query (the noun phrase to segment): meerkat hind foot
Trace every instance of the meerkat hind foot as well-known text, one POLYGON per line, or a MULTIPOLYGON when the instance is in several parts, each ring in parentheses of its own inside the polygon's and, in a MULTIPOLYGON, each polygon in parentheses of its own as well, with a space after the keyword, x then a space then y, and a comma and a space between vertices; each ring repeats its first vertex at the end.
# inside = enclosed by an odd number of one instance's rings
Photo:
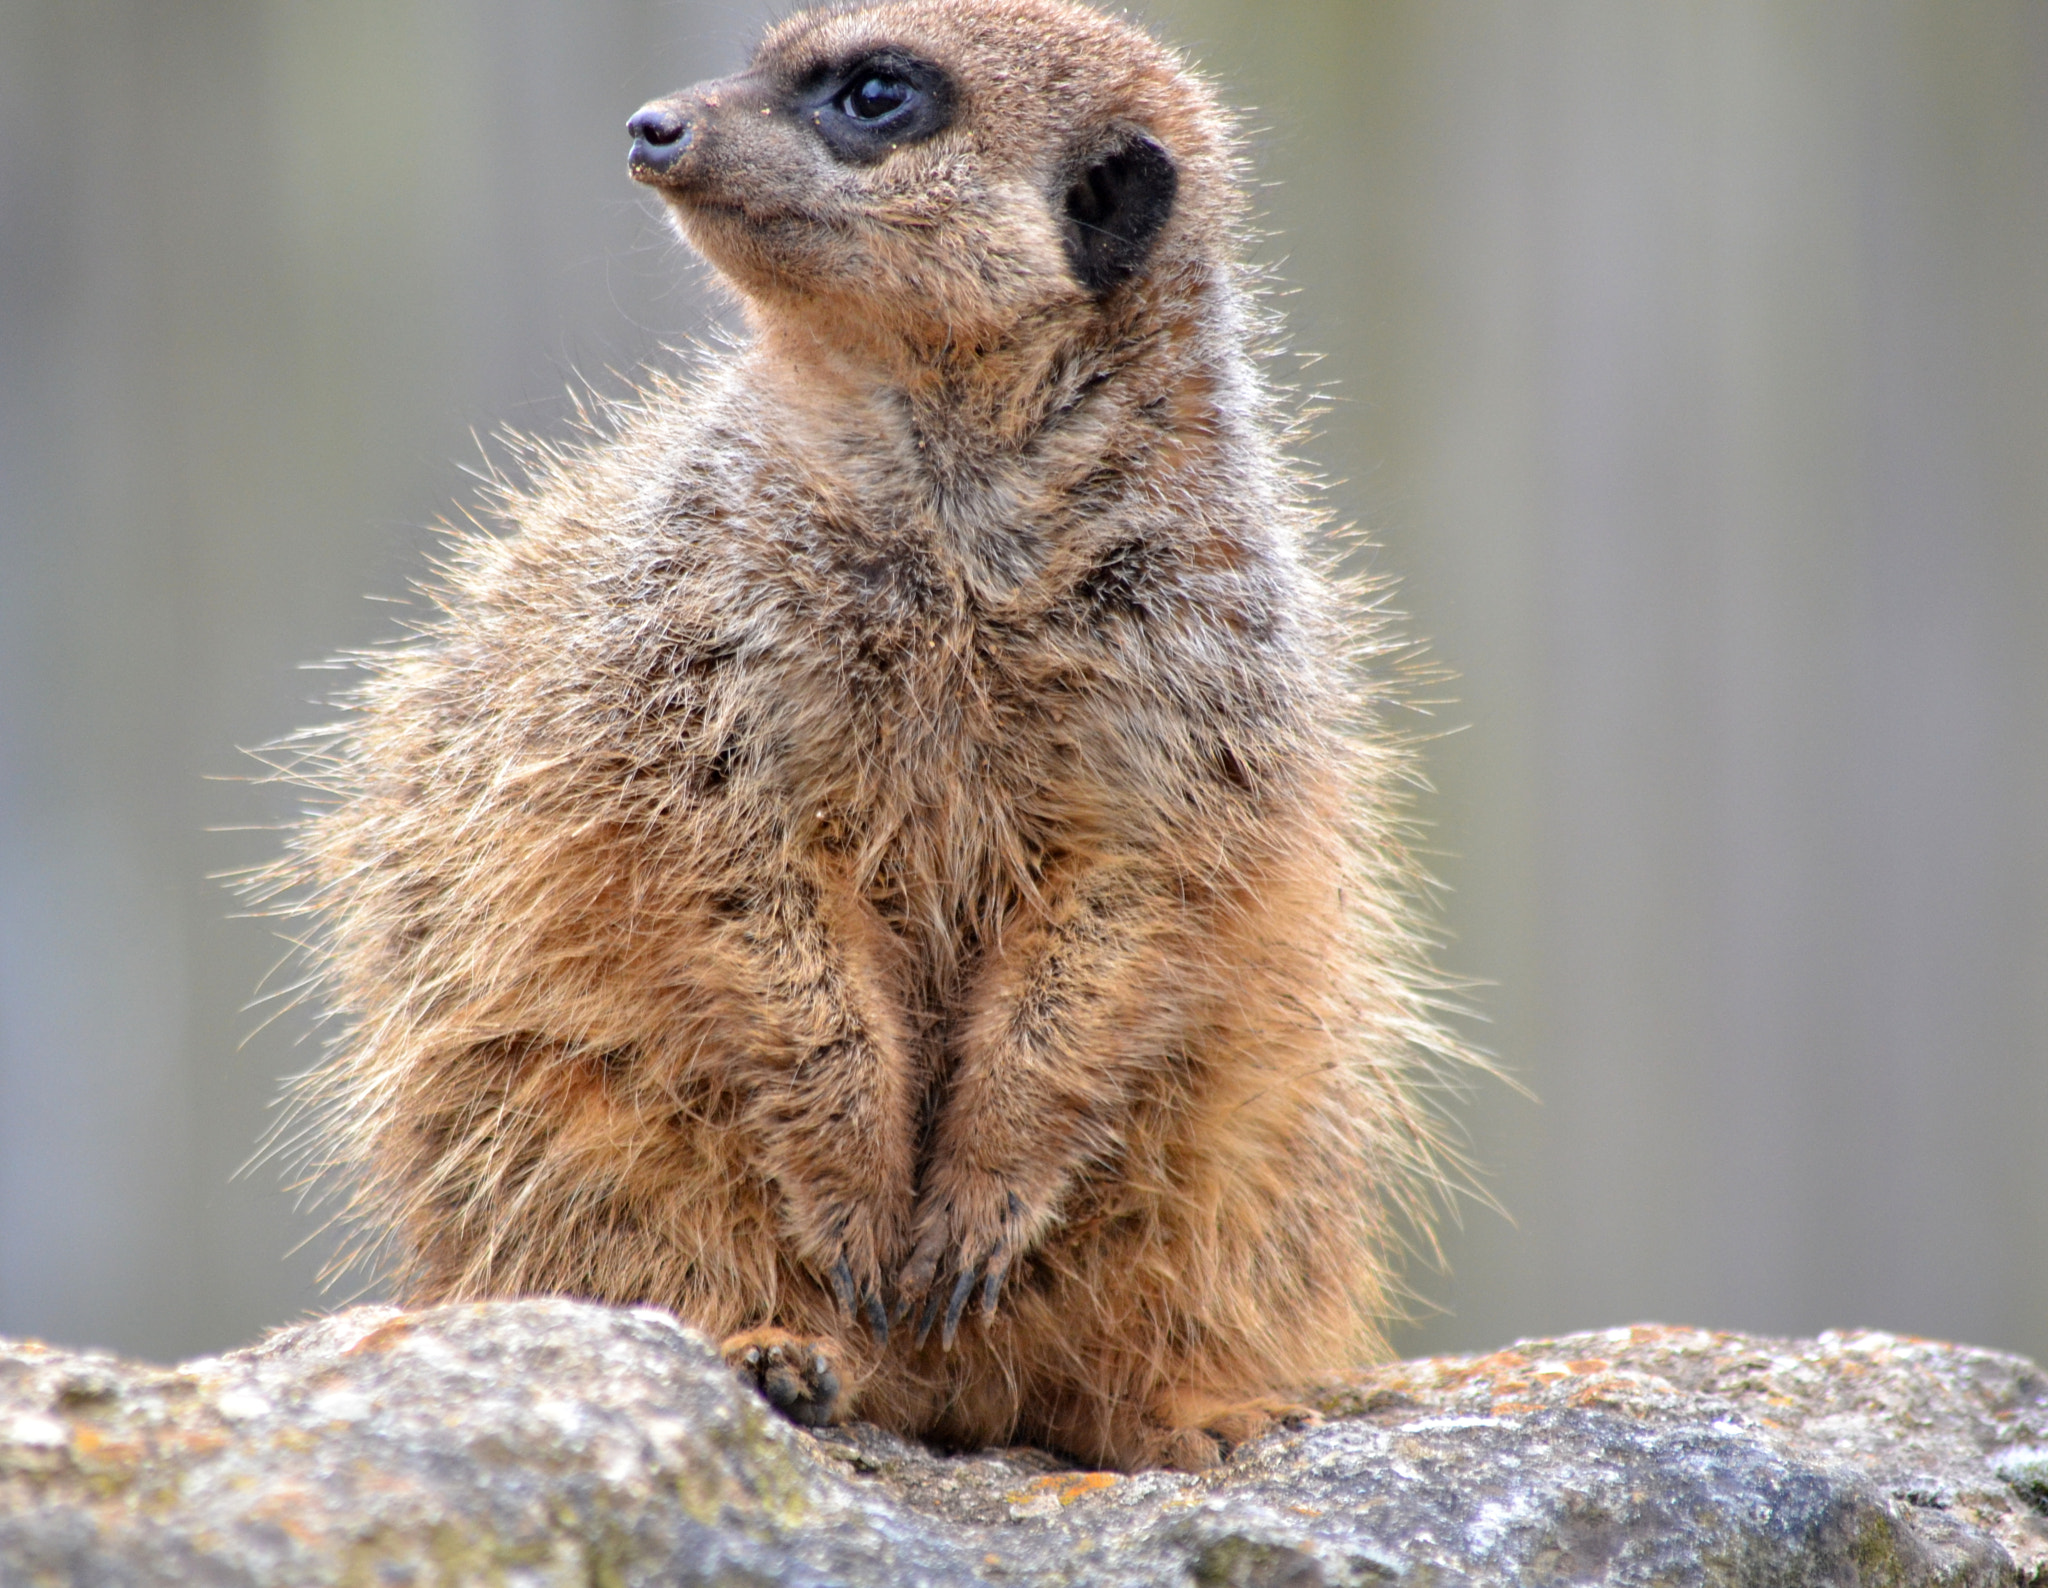
POLYGON ((1262 1398, 1207 1408, 1183 1424, 1158 1429, 1153 1460, 1144 1463, 1182 1472, 1199 1472, 1215 1468, 1245 1445, 1281 1428, 1301 1428, 1320 1422, 1320 1416, 1311 1407, 1278 1399, 1262 1398))
POLYGON ((779 1412, 800 1427, 822 1427, 834 1421, 840 1398, 840 1382, 833 1364, 833 1351, 828 1342, 769 1327, 734 1334, 721 1343, 721 1352, 728 1365, 779 1412))

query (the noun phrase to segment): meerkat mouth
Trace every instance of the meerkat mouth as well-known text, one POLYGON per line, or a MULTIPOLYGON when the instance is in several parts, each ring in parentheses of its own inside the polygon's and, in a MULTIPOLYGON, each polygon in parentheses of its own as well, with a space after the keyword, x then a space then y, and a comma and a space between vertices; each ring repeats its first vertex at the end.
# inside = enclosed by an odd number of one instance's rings
POLYGON ((854 228, 841 218, 822 216, 790 205, 756 206, 696 187, 687 189, 658 184, 664 200, 670 204, 694 240, 698 235, 697 229, 706 229, 714 237, 720 234, 767 241, 778 235, 792 243, 805 234, 853 232, 854 228))

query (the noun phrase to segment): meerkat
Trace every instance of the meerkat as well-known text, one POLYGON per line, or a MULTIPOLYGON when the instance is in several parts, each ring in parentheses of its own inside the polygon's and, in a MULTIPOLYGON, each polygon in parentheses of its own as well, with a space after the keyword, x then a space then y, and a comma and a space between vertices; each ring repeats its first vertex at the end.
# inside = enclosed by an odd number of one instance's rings
POLYGON ((457 536, 418 634, 373 658, 346 723, 301 746, 319 799, 266 883, 318 917, 319 986, 344 1033, 302 1087, 321 1145, 411 1303, 552 1293, 672 1308, 797 1423, 857 1417, 955 1448, 1030 1441, 1102 1467, 1200 1469, 1297 1410, 1296 1386, 1379 1354, 1403 1230, 1424 1229, 1445 1160, 1427 1083, 1460 1049, 1436 1017, 1400 796, 1412 762, 1357 654, 1377 632, 1310 555, 1321 522, 1256 359, 1270 332, 1244 254, 1248 223, 1234 126, 1206 84, 1145 32, 1064 0, 905 0, 798 15, 771 30, 746 71, 652 102, 632 117, 630 165, 745 312, 744 341, 611 407, 577 445, 534 449, 493 505, 503 532, 457 536))

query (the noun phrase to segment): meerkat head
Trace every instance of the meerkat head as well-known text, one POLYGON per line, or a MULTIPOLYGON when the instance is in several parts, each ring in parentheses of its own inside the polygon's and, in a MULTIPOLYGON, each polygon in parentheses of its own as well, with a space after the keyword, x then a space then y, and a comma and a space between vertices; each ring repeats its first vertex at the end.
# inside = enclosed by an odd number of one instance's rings
POLYGON ((771 31, 746 71, 650 102, 630 119, 632 174, 664 195, 683 234, 746 299, 774 317, 949 349, 1001 339, 1031 319, 1111 320, 1163 292, 1199 293, 1233 227, 1237 203, 1226 123, 1204 87, 1145 33, 1065 0, 901 0, 799 15, 771 31))

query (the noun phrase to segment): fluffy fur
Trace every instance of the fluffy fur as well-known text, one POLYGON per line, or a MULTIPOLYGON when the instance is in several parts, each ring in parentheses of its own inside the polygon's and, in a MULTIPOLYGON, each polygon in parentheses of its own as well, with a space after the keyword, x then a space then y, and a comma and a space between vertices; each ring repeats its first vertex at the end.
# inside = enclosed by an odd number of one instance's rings
POLYGON ((1421 1090, 1456 1047, 1433 1018, 1398 810, 1410 765, 1356 659, 1382 640, 1304 557, 1317 521, 1252 358, 1263 332, 1240 257, 1245 217, 1230 124, 1202 83, 1143 33, 1061 0, 914 0, 799 17, 774 30, 748 72, 665 102, 690 126, 686 160, 643 175, 745 307, 752 336, 681 383, 657 380, 572 449, 539 449, 494 504, 505 533, 458 536, 418 638, 374 657, 346 724, 300 744, 292 770, 326 792, 262 885, 316 915, 320 987, 343 1032, 300 1100, 410 1301, 557 1293, 673 1307, 797 1417, 858 1416, 956 1446, 1029 1439, 1106 1466, 1204 1466, 1284 1411, 1286 1389, 1377 1353, 1400 1231, 1422 1229, 1443 1159, 1421 1090), (881 49, 938 64, 958 95, 944 131, 864 165, 835 161, 790 87, 881 49), (1075 279, 1064 198, 1092 162, 1136 136, 1167 152, 1178 184, 1138 269, 1103 291, 1075 279))

